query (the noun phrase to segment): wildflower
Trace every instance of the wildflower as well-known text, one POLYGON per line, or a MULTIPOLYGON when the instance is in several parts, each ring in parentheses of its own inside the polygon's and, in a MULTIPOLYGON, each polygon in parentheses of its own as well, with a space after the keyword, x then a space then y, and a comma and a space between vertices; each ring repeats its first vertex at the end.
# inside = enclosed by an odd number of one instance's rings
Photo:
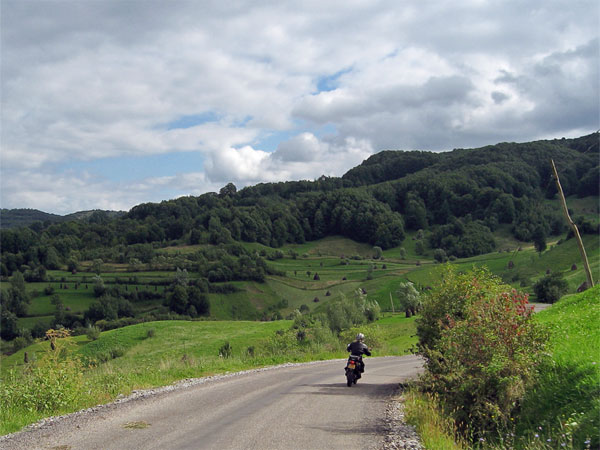
POLYGON ((536 433, 535 436, 537 438, 539 438, 539 434, 536 433))
POLYGON ((549 437, 547 440, 547 442, 551 442, 552 441, 549 437))

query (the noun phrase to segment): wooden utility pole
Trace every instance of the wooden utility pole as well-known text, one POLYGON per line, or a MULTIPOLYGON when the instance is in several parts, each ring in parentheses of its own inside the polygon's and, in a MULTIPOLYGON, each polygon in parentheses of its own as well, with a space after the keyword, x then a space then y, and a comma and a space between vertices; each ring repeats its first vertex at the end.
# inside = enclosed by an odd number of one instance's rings
POLYGON ((573 231, 578 244, 583 261, 587 279, 588 289, 594 286, 592 275, 587 256, 580 234, 576 225, 572 220, 569 214, 567 206, 565 197, 561 186, 559 178, 558 173, 553 160, 551 160, 554 176, 556 182, 559 195, 560 196, 564 214, 569 225, 573 231))

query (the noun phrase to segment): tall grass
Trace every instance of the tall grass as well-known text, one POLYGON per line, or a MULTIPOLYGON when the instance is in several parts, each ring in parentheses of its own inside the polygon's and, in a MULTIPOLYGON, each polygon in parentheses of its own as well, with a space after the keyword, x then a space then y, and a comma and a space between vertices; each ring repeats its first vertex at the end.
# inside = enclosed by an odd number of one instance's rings
POLYGON ((438 403, 437 399, 430 395, 418 392, 416 389, 410 389, 404 393, 403 398, 405 405, 406 418, 407 422, 415 427, 426 449, 431 450, 462 450, 470 448, 457 434, 453 421, 442 413, 438 403))

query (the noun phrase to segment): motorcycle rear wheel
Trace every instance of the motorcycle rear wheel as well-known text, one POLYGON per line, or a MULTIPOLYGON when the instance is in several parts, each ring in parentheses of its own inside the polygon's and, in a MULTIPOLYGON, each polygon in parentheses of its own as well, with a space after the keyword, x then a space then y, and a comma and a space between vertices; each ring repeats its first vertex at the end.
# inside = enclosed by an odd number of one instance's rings
POLYGON ((356 383, 355 374, 351 371, 347 371, 346 375, 347 379, 347 386, 350 387, 354 384, 356 383))

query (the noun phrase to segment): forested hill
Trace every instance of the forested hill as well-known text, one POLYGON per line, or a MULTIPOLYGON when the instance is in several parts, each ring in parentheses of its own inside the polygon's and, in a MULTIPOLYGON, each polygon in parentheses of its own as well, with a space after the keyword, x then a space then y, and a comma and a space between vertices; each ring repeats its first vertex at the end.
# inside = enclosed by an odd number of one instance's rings
MULTIPOLYGON (((133 256, 147 263, 157 247, 178 244, 228 244, 236 241, 257 242, 274 247, 289 243, 300 243, 332 235, 341 235, 387 249, 402 244, 406 230, 424 230, 420 233, 425 247, 444 250, 448 256, 465 257, 496 250, 493 231, 502 226, 521 241, 538 242, 567 230, 559 208, 547 202, 556 198, 556 187, 551 175, 550 159, 554 159, 566 194, 582 197, 598 196, 600 180, 598 132, 581 138, 518 143, 503 143, 476 149, 461 149, 440 153, 417 151, 385 151, 373 156, 340 178, 322 177, 317 180, 260 184, 239 190, 230 182, 218 192, 135 206, 124 216, 115 218, 104 212, 93 213, 89 219, 52 224, 46 223, 15 230, 3 230, 1 235, 2 275, 6 276, 23 265, 57 267, 71 258, 126 262, 133 256)), ((583 232, 598 233, 598 225, 578 219, 583 232)))
POLYGON ((62 216, 57 215, 33 209, 6 209, 2 208, 0 211, 0 225, 2 229, 19 227, 30 225, 35 222, 43 222, 47 221, 52 222, 57 222, 61 220, 62 216))
MULTIPOLYGON (((358 166, 347 172, 342 178, 351 182, 355 186, 359 186, 395 180, 426 169, 432 169, 426 174, 459 171, 470 166, 480 168, 484 166, 518 174, 524 168, 534 168, 543 184, 549 176, 549 159, 553 158, 561 170, 561 182, 570 194, 575 194, 572 188, 576 185, 581 188, 581 194, 586 196, 587 189, 594 187, 590 185, 598 175, 598 151, 599 141, 598 132, 576 139, 560 139, 549 141, 538 141, 527 143, 502 143, 475 149, 457 149, 453 151, 437 153, 418 151, 383 151, 372 156, 358 166), (589 182, 582 185, 577 181, 583 176, 589 182), (579 155, 588 155, 581 159, 579 155)), ((596 192, 599 187, 596 182, 596 192)))
POLYGON ((115 218, 126 214, 122 211, 105 211, 101 210, 81 211, 62 216, 45 212, 35 209, 8 209, 2 208, 0 211, 0 228, 4 229, 29 226, 37 222, 44 223, 54 223, 75 220, 79 220, 94 221, 95 216, 99 215, 103 217, 111 217, 115 218))

